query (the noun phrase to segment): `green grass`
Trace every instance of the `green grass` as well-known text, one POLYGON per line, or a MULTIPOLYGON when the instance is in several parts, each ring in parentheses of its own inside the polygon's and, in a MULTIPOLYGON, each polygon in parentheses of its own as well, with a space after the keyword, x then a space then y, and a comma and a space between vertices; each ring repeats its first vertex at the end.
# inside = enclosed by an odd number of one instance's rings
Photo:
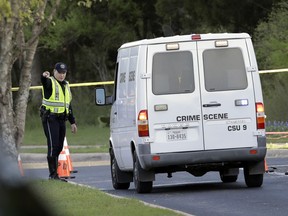
MULTIPOLYGON (((67 140, 71 153, 99 153, 108 152, 109 131, 109 127, 102 127, 91 125, 78 125, 78 131, 76 134, 72 134, 70 130, 70 126, 67 121, 67 140), (82 146, 82 148, 73 148, 73 146, 82 146)), ((43 131, 42 126, 38 120, 31 126, 27 127, 25 132, 24 141, 22 147, 29 146, 35 146, 35 148, 21 148, 20 153, 47 153, 46 142, 46 138, 43 131)), ((288 143, 288 137, 281 135, 267 135, 267 148, 275 148, 274 144, 279 144, 288 143)), ((276 148, 288 148, 287 146, 281 145, 276 148)))
POLYGON ((119 198, 109 196, 105 193, 93 188, 90 188, 72 184, 54 181, 44 180, 38 180, 33 183, 33 188, 35 188, 35 192, 40 194, 43 199, 44 203, 50 207, 50 209, 53 209, 56 216, 73 216, 92 215, 115 216, 113 215, 122 216, 152 216, 163 216, 182 215, 170 210, 157 208, 145 205, 145 204, 135 199, 119 198))
MULTIPOLYGON (((102 128, 97 126, 89 125, 84 126, 78 125, 78 130, 76 134, 72 134, 71 132, 69 123, 67 123, 67 127, 66 136, 69 147, 74 153, 83 153, 104 152, 108 152, 109 134, 109 128, 107 127, 102 128), (73 148, 73 146, 83 146, 83 148, 73 148)), ((21 150, 22 153, 46 153, 46 139, 41 124, 37 127, 29 127, 25 130, 25 134, 23 144, 21 150), (25 146, 35 146, 35 148, 31 148, 27 149, 25 146)))
MULTIPOLYGON (((66 137, 69 145, 96 145, 103 145, 108 144, 109 138, 109 128, 107 127, 102 128, 97 126, 90 125, 86 125, 84 126, 78 125, 78 130, 76 134, 72 134, 71 131, 69 123, 67 123, 66 137)), ((41 125, 37 126, 39 127, 27 128, 26 127, 25 134, 23 144, 24 145, 46 145, 46 138, 45 136, 41 125)))

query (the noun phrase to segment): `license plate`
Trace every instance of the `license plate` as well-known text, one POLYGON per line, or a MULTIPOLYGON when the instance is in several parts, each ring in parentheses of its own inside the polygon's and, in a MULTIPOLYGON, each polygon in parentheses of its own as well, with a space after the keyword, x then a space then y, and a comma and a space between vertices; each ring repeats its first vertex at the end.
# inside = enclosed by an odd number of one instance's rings
POLYGON ((185 130, 171 130, 167 131, 167 141, 177 141, 186 140, 187 138, 187 131, 185 130))

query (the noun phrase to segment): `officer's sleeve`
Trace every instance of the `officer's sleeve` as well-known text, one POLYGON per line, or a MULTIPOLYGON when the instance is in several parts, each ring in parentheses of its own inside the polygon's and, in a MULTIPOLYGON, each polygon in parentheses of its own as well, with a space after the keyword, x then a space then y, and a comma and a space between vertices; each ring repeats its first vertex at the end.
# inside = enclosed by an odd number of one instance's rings
POLYGON ((41 76, 41 82, 43 87, 44 93, 44 97, 47 99, 51 96, 52 92, 52 83, 50 79, 45 77, 42 74, 41 76))
POLYGON ((43 74, 41 74, 41 82, 43 86, 44 87, 48 87, 50 84, 48 80, 51 80, 49 79, 48 78, 43 76, 43 74))
POLYGON ((71 104, 69 106, 69 110, 68 119, 70 123, 71 124, 75 124, 76 123, 75 118, 73 114, 73 112, 71 104))

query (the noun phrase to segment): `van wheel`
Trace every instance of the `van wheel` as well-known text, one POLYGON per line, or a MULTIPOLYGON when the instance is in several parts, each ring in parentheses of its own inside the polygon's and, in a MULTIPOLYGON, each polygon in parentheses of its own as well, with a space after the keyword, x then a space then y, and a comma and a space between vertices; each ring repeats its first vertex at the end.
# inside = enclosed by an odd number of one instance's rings
POLYGON ((128 189, 130 186, 130 182, 121 183, 116 179, 119 179, 119 175, 121 175, 122 171, 119 169, 116 159, 112 153, 111 156, 111 163, 110 163, 112 182, 113 188, 117 190, 118 189, 128 189))
POLYGON ((141 172, 142 168, 139 162, 136 152, 134 152, 134 159, 133 176, 135 188, 138 193, 150 193, 152 189, 153 183, 153 181, 149 181, 145 182, 139 180, 139 173, 141 172))
POLYGON ((225 183, 229 183, 236 182, 238 178, 238 175, 233 175, 225 176, 221 171, 220 173, 220 177, 222 182, 225 183))
POLYGON ((245 182, 248 187, 261 187, 263 183, 263 174, 260 174, 250 175, 248 169, 246 168, 244 168, 244 174, 245 182))

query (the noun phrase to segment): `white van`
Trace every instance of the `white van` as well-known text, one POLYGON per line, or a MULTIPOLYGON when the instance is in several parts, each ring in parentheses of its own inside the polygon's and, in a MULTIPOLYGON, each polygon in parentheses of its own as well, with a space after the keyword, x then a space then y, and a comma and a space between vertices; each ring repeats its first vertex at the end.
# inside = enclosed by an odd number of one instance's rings
POLYGON ((220 34, 197 34, 150 39, 127 43, 121 46, 118 51, 115 79, 114 92, 112 96, 107 96, 103 87, 96 89, 96 105, 108 105, 112 103, 110 121, 111 134, 110 139, 111 170, 113 187, 117 189, 128 189, 133 179, 137 192, 142 193, 151 192, 156 173, 167 173, 170 178, 173 172, 186 171, 195 176, 201 176, 210 171, 218 171, 223 182, 235 182, 238 177, 240 167, 244 168, 245 183, 249 187, 260 187, 263 182, 263 175, 265 171, 266 140, 265 133, 265 118, 261 86, 255 55, 250 36, 245 33, 234 34, 224 33, 220 34))

